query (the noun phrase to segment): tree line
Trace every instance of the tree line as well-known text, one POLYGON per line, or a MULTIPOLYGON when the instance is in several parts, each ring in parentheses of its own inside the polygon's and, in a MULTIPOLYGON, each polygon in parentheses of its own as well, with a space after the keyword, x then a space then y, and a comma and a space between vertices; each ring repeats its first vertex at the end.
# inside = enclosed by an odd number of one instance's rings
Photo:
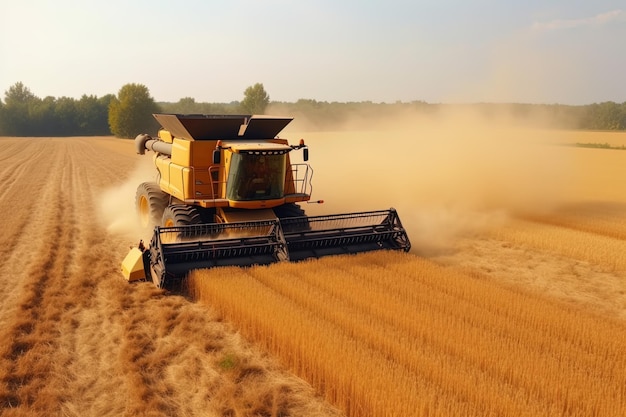
POLYGON ((331 102, 303 99, 292 102, 271 101, 262 84, 258 83, 245 89, 243 100, 226 103, 196 102, 195 98, 185 97, 176 102, 155 102, 146 86, 139 84, 127 84, 121 87, 117 95, 110 94, 100 97, 85 94, 79 99, 64 97, 57 98, 48 96, 42 99, 33 94, 23 83, 18 82, 5 91, 4 101, 0 99, 0 136, 84 136, 113 135, 124 138, 131 138, 140 133, 156 133, 158 126, 152 113, 210 114, 264 114, 269 108, 273 114, 294 116, 305 121, 299 125, 309 130, 337 129, 343 127, 356 116, 366 124, 384 120, 395 115, 405 113, 431 115, 451 109, 469 109, 487 118, 503 117, 538 127, 599 130, 626 130, 626 103, 605 102, 586 105, 536 104, 513 103, 509 104, 484 103, 464 104, 432 104, 421 101, 389 103, 359 102, 331 102))
POLYGON ((543 128, 555 128, 567 130, 626 130, 626 103, 607 102, 584 105, 506 103, 478 103, 462 104, 428 103, 421 101, 388 103, 356 102, 341 103, 337 102, 323 102, 307 99, 301 99, 294 103, 280 102, 272 102, 270 106, 273 113, 305 118, 306 130, 333 130, 348 126, 356 120, 362 128, 378 125, 399 115, 418 116, 414 119, 419 123, 419 116, 445 116, 452 113, 470 114, 488 121, 499 122, 503 121, 528 127, 543 128))
POLYGON ((6 91, 4 101, 0 100, 0 135, 9 136, 58 136, 81 135, 111 135, 108 123, 108 106, 115 96, 111 95, 100 97, 84 95, 78 100, 67 97, 56 98, 49 96, 41 99, 33 94, 29 89, 20 82, 18 82, 6 91))
POLYGON ((159 126, 151 114, 158 113, 180 113, 263 114, 269 102, 269 98, 262 84, 258 83, 245 89, 242 102, 220 103, 196 103, 193 98, 184 98, 175 103, 156 103, 145 85, 132 83, 122 86, 117 95, 109 94, 102 97, 84 95, 78 100, 67 97, 56 98, 49 96, 42 99, 33 94, 23 83, 17 82, 6 91, 4 101, 0 99, 0 136, 89 136, 112 135, 122 138, 132 138, 141 133, 156 133, 159 126))

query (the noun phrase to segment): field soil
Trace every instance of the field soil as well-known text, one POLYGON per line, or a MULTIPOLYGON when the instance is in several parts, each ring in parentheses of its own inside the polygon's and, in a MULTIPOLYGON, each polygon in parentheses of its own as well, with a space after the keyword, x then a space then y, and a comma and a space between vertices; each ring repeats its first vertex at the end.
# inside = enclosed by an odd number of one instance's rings
MULTIPOLYGON (((134 227, 134 194, 137 183, 153 178, 150 156, 136 156, 133 142, 106 137, 72 138, 0 138, 0 212, 3 216, 0 255, 0 414, 8 416, 59 415, 67 416, 110 415, 323 416, 342 415, 315 390, 260 347, 244 339, 233 325, 223 321, 211 307, 154 288, 147 282, 130 285, 120 275, 120 264, 130 246, 150 235, 134 227)), ((407 152, 384 164, 351 135, 325 145, 323 134, 316 134, 310 143, 320 144, 310 163, 319 169, 315 190, 330 203, 324 206, 306 206, 308 212, 338 212, 397 207, 414 244, 413 253, 445 266, 477 271, 504 285, 521 285, 547 297, 614 320, 626 319, 626 186, 626 151, 576 148, 541 144, 501 149, 490 141, 468 151, 459 151, 457 142, 442 148, 424 144, 415 151, 424 154, 418 162, 407 152), (341 169, 341 178, 336 178, 339 153, 358 162, 341 169)), ((601 140, 592 140, 619 145, 626 143, 624 136, 601 140)))

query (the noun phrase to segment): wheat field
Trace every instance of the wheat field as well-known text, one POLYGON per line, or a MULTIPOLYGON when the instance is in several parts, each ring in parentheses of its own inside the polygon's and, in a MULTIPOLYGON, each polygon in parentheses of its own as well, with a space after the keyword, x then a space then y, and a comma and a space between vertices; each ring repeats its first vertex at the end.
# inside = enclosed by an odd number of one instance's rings
MULTIPOLYGON (((419 240, 414 254, 376 253, 317 260, 302 264, 252 268, 248 270, 196 271, 189 281, 192 296, 212 306, 250 338, 284 361, 294 372, 310 382, 349 415, 502 416, 620 416, 626 414, 626 325, 626 209, 623 165, 626 153, 602 149, 500 145, 482 137, 478 144, 494 146, 510 166, 502 172, 510 187, 488 202, 492 206, 464 206, 465 216, 435 217, 434 231, 412 223, 411 210, 421 210, 415 202, 400 212, 413 239, 425 231, 434 235, 452 227, 454 237, 431 247, 433 240, 419 240), (529 164, 512 156, 519 153, 532 160, 536 149, 552 158, 531 168, 543 171, 541 176, 523 175, 529 164)), ((459 163, 481 165, 484 173, 472 173, 457 185, 434 179, 447 192, 463 192, 462 186, 493 197, 487 176, 501 165, 490 160, 484 149, 470 151, 468 157, 446 148, 459 163)), ((552 132, 548 143, 556 144, 603 141, 619 147, 626 142, 625 134, 552 132)), ((428 193, 430 184, 414 181, 428 193)))
MULTIPOLYGON (((488 138, 432 142, 388 131, 409 150, 390 161, 380 158, 379 132, 318 132, 309 136, 316 197, 326 199, 325 205, 304 207, 310 214, 367 210, 396 206, 415 247, 411 254, 375 253, 245 269, 218 269, 193 273, 189 294, 174 294, 155 289, 149 282, 127 285, 118 269, 128 247, 146 236, 134 227, 133 207, 136 185, 154 175, 149 158, 136 156, 132 142, 110 138, 0 138, 0 208, 4 217, 0 255, 0 416, 138 416, 284 416, 449 415, 622 416, 625 410, 625 364, 626 274, 622 249, 626 230, 623 151, 553 146, 569 139, 551 131, 527 137, 532 146, 517 146, 524 132, 505 148, 488 138), (336 176, 339 155, 347 156, 340 176, 336 176), (380 172, 404 179, 393 182, 380 172)), ((576 142, 626 144, 625 135, 593 132, 593 138, 576 137, 576 142)))
POLYGON ((374 253, 321 259, 300 264, 195 272, 190 281, 195 297, 215 307, 225 319, 235 322, 243 334, 282 359, 297 374, 326 392, 327 399, 351 415, 430 416, 468 415, 479 416, 618 416, 626 413, 626 326, 623 321, 608 319, 557 303, 520 289, 499 285, 475 272, 466 272, 402 253, 374 253))

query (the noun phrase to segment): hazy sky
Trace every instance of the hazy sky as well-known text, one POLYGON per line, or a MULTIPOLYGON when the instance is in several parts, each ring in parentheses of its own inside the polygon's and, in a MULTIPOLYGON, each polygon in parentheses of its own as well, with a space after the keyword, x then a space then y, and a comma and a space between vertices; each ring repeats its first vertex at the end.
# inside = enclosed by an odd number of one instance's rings
POLYGON ((38 97, 116 94, 125 83, 139 83, 147 86, 155 100, 175 102, 186 96, 201 102, 228 102, 242 99, 245 88, 261 81, 273 101, 294 101, 303 98, 325 101, 363 101, 386 102, 422 100, 429 102, 511 102, 585 104, 605 101, 626 102, 626 0, 384 0, 258 0, 171 0, 0 0, 0 98, 13 83, 22 82, 38 97))

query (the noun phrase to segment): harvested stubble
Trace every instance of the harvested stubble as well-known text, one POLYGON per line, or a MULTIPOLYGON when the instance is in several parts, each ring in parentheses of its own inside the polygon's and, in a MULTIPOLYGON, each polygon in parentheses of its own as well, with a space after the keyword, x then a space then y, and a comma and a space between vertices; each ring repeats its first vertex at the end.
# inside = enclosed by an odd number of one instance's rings
POLYGON ((479 276, 465 274, 407 254, 379 252, 354 256, 332 257, 295 264, 288 263, 245 269, 232 268, 197 271, 189 278, 191 296, 210 304, 226 318, 235 323, 244 335, 262 345, 351 416, 387 415, 392 416, 420 415, 439 416, 459 415, 538 416, 623 416, 626 412, 626 326, 623 322, 606 319, 553 302, 522 290, 506 287, 479 276))

